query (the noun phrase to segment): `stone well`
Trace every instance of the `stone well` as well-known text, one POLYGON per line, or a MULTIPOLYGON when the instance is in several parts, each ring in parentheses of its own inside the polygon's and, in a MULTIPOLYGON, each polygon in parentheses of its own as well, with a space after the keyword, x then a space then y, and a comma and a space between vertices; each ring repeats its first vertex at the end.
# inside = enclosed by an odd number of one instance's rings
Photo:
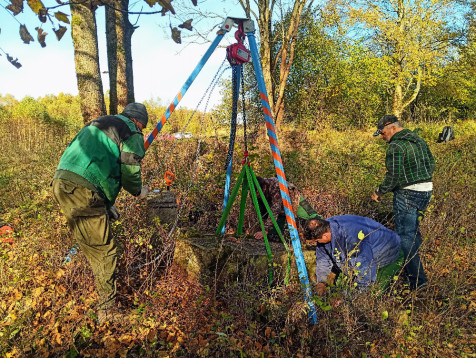
MULTIPOLYGON (((174 265, 178 265, 187 273, 189 278, 196 280, 202 283, 209 284, 214 282, 229 283, 233 281, 252 280, 262 280, 267 283, 268 277, 268 262, 265 244, 263 240, 257 240, 252 237, 238 238, 227 235, 201 234, 191 235, 186 233, 177 240, 173 260, 174 265)), ((272 262, 273 280, 285 278, 288 256, 283 244, 271 242, 270 245, 273 258, 272 262)), ((315 282, 315 250, 302 248, 310 282, 315 282)), ((296 264, 291 244, 289 243, 291 264, 291 279, 298 279, 296 264)))
MULTIPOLYGON (((173 260, 173 264, 182 268, 190 278, 205 284, 234 282, 244 280, 260 280, 264 283, 268 282, 268 263, 266 247, 263 240, 258 240, 250 235, 243 237, 235 237, 228 235, 207 234, 182 230, 176 241, 176 245, 173 260)), ((147 198, 148 222, 161 225, 174 223, 177 213, 177 204, 175 194, 171 191, 151 192, 147 198)), ((272 256, 272 263, 273 281, 278 282, 286 276, 288 255, 282 243, 270 242, 272 256)), ((306 249, 303 245, 302 249, 310 283, 315 281, 315 249, 306 249)), ((289 276, 293 279, 299 278, 292 246, 289 241, 291 271, 289 276)), ((154 240, 159 241, 157 236, 154 240)))

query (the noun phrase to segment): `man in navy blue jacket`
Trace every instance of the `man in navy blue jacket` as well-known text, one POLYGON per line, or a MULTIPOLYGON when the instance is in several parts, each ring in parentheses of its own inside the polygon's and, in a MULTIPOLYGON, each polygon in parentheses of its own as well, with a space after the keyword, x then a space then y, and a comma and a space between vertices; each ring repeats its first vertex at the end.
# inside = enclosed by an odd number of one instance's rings
POLYGON ((396 233, 377 222, 369 218, 353 215, 332 216, 325 220, 315 218, 308 220, 305 227, 304 236, 307 242, 316 244, 316 277, 317 281, 316 290, 319 295, 323 294, 325 290, 325 283, 329 274, 342 272, 355 276, 358 289, 366 289, 377 280, 377 269, 394 263, 399 258, 400 246, 400 238, 396 233))

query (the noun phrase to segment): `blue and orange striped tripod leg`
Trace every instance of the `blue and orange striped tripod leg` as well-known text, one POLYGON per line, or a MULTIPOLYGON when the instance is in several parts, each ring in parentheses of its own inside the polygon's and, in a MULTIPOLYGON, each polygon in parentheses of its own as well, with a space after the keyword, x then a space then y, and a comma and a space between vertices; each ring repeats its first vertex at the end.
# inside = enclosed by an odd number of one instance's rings
POLYGON ((280 188, 280 192, 283 203, 296 261, 298 272, 305 296, 305 299, 309 307, 309 319, 312 324, 317 324, 318 322, 315 308, 306 267, 299 238, 295 217, 293 212, 286 179, 279 149, 274 123, 271 112, 263 76, 254 32, 247 32, 246 34, 249 42, 252 60, 259 89, 261 101, 266 122, 268 136, 273 156, 274 163, 280 188))

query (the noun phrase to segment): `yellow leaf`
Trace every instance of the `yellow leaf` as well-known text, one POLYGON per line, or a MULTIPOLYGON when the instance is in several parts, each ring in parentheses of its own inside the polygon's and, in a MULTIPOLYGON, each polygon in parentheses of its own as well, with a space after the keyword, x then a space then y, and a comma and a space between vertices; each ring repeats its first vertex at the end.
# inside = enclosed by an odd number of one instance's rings
POLYGON ((363 232, 361 230, 358 234, 358 238, 359 240, 363 240, 365 236, 363 232))
POLYGON ((131 342, 132 338, 130 335, 126 334, 122 336, 118 339, 120 343, 125 344, 127 344, 131 342))
POLYGON ((15 288, 13 292, 14 296, 14 300, 16 301, 21 299, 23 295, 23 294, 16 289, 15 288))
POLYGON ((61 345, 62 343, 61 335, 60 333, 56 333, 55 335, 54 333, 54 337, 53 341, 58 345, 61 345))
POLYGON ((37 14, 39 14, 40 10, 45 8, 41 0, 27 0, 28 5, 29 5, 33 12, 34 12, 37 14))
POLYGON ((65 271, 63 269, 59 269, 57 272, 55 277, 57 278, 55 279, 59 279, 61 277, 65 274, 65 271))
POLYGON ((35 297, 39 297, 45 290, 45 288, 43 287, 39 287, 35 288, 32 292, 33 296, 35 297))
POLYGON ((68 19, 67 15, 61 12, 57 12, 56 11, 55 16, 58 20, 68 24, 70 23, 69 19, 68 19))

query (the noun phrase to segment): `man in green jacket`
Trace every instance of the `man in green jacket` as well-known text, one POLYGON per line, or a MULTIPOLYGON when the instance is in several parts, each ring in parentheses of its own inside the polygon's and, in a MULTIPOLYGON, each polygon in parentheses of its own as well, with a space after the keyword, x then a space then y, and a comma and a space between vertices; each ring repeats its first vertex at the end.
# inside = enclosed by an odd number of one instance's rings
POLYGON ((394 192, 393 209, 395 216, 395 228, 401 240, 402 249, 405 256, 405 268, 409 281, 410 289, 415 290, 427 284, 427 279, 419 257, 419 250, 421 242, 421 236, 419 225, 423 217, 423 213, 429 204, 433 190, 432 177, 435 166, 435 161, 426 142, 413 132, 403 128, 397 117, 393 115, 385 115, 379 121, 374 136, 380 135, 389 144, 386 155, 386 164, 387 172, 383 182, 372 195, 372 199, 378 202, 383 195, 389 192, 394 192))
POLYGON ((117 212, 113 206, 121 187, 133 195, 143 197, 147 196, 147 187, 142 187, 141 170, 141 161, 145 154, 144 141, 142 131, 148 124, 148 112, 142 103, 131 103, 126 106, 121 114, 113 116, 109 115, 98 118, 85 125, 67 147, 61 158, 52 182, 53 194, 60 205, 79 247, 84 253, 90 264, 95 277, 96 287, 99 297, 99 308, 98 317, 100 322, 113 319, 118 315, 114 309, 117 290, 115 273, 117 262, 117 248, 116 243, 110 232, 110 220, 116 218, 117 212))

